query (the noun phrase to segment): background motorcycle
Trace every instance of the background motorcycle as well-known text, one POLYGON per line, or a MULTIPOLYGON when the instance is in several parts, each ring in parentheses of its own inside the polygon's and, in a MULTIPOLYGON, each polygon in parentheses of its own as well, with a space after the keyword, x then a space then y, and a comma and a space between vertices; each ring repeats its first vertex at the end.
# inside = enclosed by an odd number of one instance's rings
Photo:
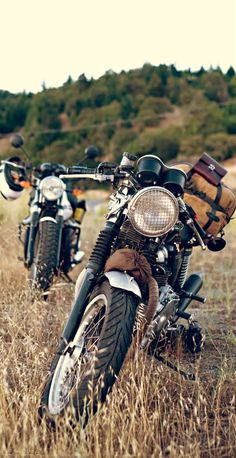
MULTIPOLYGON (((56 163, 44 163, 38 166, 24 165, 18 157, 13 157, 6 161, 2 161, 2 180, 7 178, 0 186, 3 195, 7 198, 15 198, 21 195, 23 187, 32 187, 29 203, 30 215, 23 219, 19 227, 19 237, 24 246, 24 263, 29 272, 30 286, 46 292, 51 286, 55 274, 62 272, 70 281, 69 271, 83 259, 84 252, 80 250, 80 236, 81 224, 86 207, 85 200, 78 201, 74 194, 79 192, 66 183, 58 176, 66 171, 65 165, 56 163), (7 193, 5 187, 8 187, 7 193)), ((20 148, 26 153, 22 136, 16 133, 12 138, 11 143, 15 148, 20 148)), ((98 152, 94 147, 87 147, 86 152, 86 159, 94 159, 98 152)))
MULTIPOLYGON (((97 169, 79 168, 73 167, 68 169, 70 178, 90 178, 101 182, 110 181, 115 189, 111 197, 105 226, 99 235, 86 267, 77 280, 75 301, 69 318, 63 332, 60 345, 52 364, 50 374, 43 391, 39 413, 42 416, 46 415, 49 422, 54 425, 58 416, 62 416, 68 407, 72 407, 73 416, 85 425, 90 415, 96 412, 99 402, 103 402, 119 374, 132 339, 137 339, 139 349, 143 349, 160 360, 160 354, 169 336, 182 331, 183 326, 176 324, 180 317, 188 323, 185 342, 191 352, 200 352, 204 338, 198 325, 186 311, 192 299, 205 303, 205 298, 197 295, 202 285, 201 275, 194 273, 187 278, 187 270, 193 247, 199 245, 205 250, 206 244, 212 242, 213 237, 205 232, 196 221, 194 211, 184 203, 183 197, 187 175, 179 168, 167 167, 157 156, 142 156, 136 165, 136 158, 125 152, 119 168, 109 163, 101 163, 97 169)), ((60 178, 67 179, 64 173, 60 178)))

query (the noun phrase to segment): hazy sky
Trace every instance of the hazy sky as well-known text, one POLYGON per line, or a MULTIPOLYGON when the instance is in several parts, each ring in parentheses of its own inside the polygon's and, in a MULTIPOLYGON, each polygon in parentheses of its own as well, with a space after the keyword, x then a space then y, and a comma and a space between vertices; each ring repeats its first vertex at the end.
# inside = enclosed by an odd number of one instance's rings
POLYGON ((41 90, 43 81, 49 87, 60 86, 70 74, 74 80, 82 73, 97 78, 110 69, 117 71, 140 67, 147 61, 155 65, 162 63, 176 65, 178 69, 199 69, 202 65, 206 68, 220 66, 225 72, 231 64, 236 70, 236 0, 0 0, 0 32, 1 48, 0 89, 18 92, 23 90, 36 92, 41 90))

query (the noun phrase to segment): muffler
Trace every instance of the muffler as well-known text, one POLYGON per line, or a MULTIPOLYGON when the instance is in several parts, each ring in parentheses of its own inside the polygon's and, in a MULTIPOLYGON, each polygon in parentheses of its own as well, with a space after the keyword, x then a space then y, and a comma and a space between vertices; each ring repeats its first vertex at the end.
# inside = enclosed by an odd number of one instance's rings
POLYGON ((206 298, 197 295, 198 291, 202 288, 203 282, 202 278, 199 274, 195 273, 192 273, 185 282, 181 291, 181 296, 176 315, 177 315, 177 318, 173 321, 177 321, 178 317, 183 317, 183 319, 185 314, 184 312, 189 305, 192 300, 195 300, 200 302, 205 303, 206 299, 206 298))

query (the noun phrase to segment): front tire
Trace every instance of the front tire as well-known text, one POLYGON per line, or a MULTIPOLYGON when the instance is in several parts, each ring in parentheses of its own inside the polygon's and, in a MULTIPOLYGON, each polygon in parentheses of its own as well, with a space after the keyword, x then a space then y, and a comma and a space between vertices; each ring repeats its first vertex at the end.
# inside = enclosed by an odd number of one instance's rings
POLYGON ((111 389, 119 373, 131 342, 137 307, 139 299, 134 295, 123 290, 111 287, 106 279, 100 286, 96 286, 94 291, 90 298, 75 337, 68 345, 50 376, 43 393, 40 411, 41 416, 47 415, 51 422, 55 422, 58 415, 63 415, 68 407, 72 406, 73 416, 78 420, 82 420, 84 426, 90 415, 96 413, 99 402, 104 402, 107 394, 111 389))
POLYGON ((56 270, 57 266, 57 260, 59 237, 58 225, 54 221, 47 220, 40 222, 35 242, 35 253, 33 262, 30 268, 29 281, 30 285, 32 289, 37 289, 43 291, 47 291, 50 287, 52 283, 54 274, 56 270))

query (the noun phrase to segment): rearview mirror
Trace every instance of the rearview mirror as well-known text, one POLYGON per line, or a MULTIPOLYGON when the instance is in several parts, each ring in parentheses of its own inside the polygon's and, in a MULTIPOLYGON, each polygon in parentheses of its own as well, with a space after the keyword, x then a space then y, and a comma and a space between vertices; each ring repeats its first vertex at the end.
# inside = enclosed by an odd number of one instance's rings
POLYGON ((98 155, 99 157, 99 151, 97 147, 93 145, 88 146, 85 150, 85 154, 86 158, 92 160, 96 158, 98 155))
POLYGON ((24 144, 24 139, 22 135, 17 133, 13 135, 10 140, 11 146, 13 146, 15 148, 21 148, 24 144))

